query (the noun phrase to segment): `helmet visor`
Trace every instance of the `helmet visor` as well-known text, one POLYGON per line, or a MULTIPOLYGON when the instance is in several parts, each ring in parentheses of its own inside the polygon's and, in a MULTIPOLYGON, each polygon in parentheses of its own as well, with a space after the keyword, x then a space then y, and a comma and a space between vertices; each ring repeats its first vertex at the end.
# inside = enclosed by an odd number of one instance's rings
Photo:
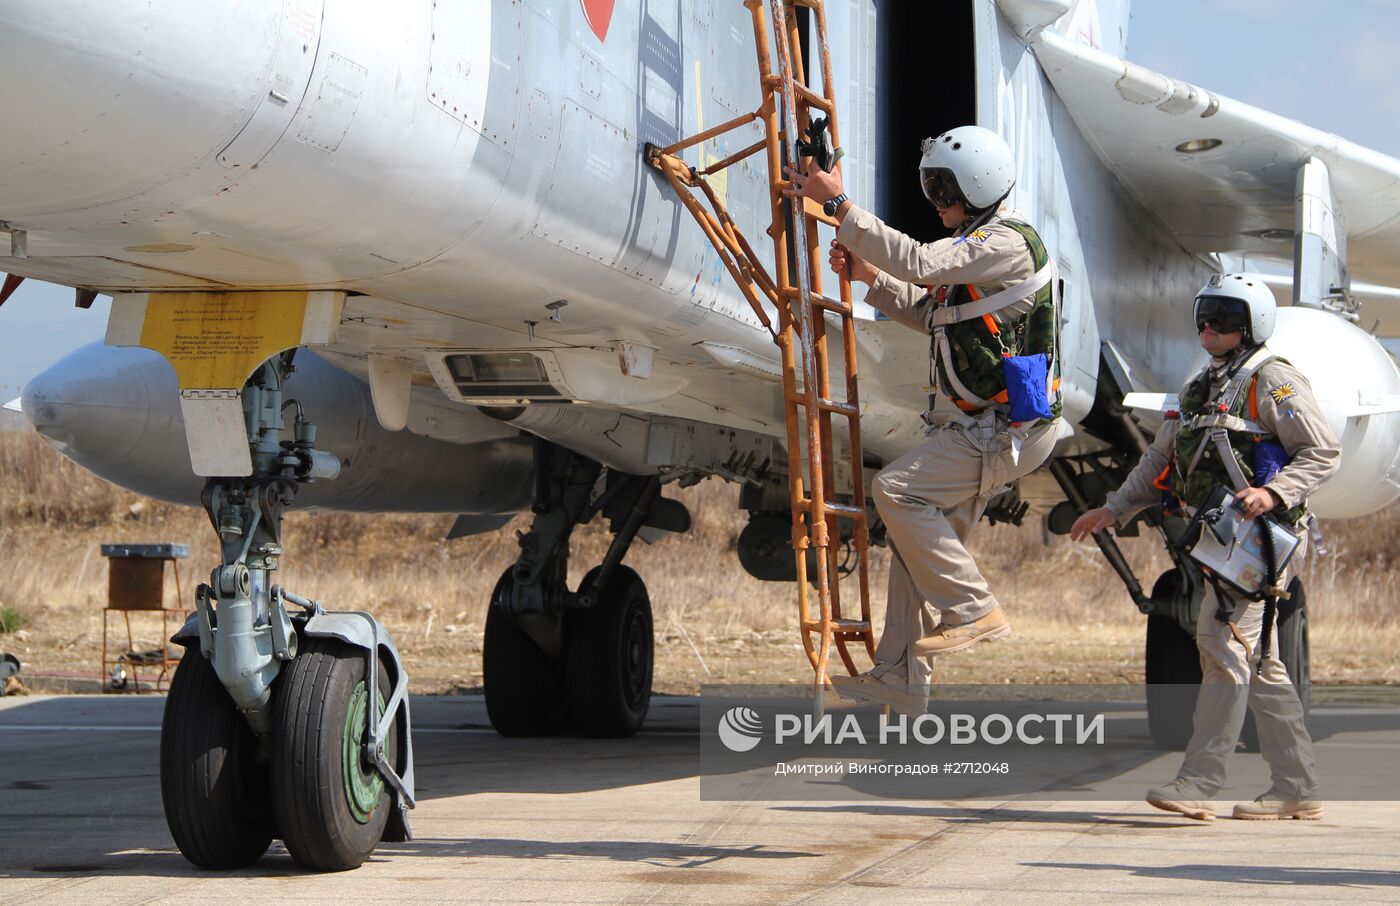
POLYGON ((1213 295, 1196 297, 1195 306, 1195 320, 1198 333, 1210 326, 1216 333, 1229 333, 1239 331, 1247 331, 1250 325, 1250 312, 1248 304, 1240 299, 1213 295))
POLYGON ((921 183, 925 196, 937 208, 947 208, 959 203, 967 204, 958 186, 956 178, 950 169, 925 167, 920 170, 921 183))

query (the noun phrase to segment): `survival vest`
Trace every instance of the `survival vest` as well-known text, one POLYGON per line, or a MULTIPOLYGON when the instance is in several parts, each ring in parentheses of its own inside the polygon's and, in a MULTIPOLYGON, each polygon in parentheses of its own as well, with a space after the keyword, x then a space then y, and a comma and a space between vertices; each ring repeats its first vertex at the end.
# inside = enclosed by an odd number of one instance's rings
POLYGON ((930 383, 964 411, 975 412, 992 405, 1009 403, 1002 362, 1005 357, 1044 353, 1049 360, 1048 395, 1052 417, 1061 416, 1060 367, 1058 356, 1058 285, 1056 269, 1036 231, 1028 224, 1013 220, 996 221, 1020 233, 1030 251, 1037 271, 1030 279, 984 298, 970 285, 943 286, 932 292, 933 304, 924 316, 931 335, 930 354, 930 383), (995 313, 1033 294, 1033 307, 1022 316, 1009 321, 997 317, 995 313))
MULTIPOLYGON (((1211 376, 1209 365, 1189 383, 1179 402, 1180 426, 1176 437, 1173 458, 1157 484, 1187 506, 1199 506, 1214 486, 1224 484, 1238 491, 1254 485, 1260 445, 1267 441, 1277 445, 1277 440, 1258 421, 1257 387, 1259 370, 1272 361, 1285 361, 1261 346, 1245 357, 1217 394, 1211 395, 1211 376)), ((1305 504, 1301 503, 1279 516, 1286 522, 1297 524, 1307 513, 1305 504)))

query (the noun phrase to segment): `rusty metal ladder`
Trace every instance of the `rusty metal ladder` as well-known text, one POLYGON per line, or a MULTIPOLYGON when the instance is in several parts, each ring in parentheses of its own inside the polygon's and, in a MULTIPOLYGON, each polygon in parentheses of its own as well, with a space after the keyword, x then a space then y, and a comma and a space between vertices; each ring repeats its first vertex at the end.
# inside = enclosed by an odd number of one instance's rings
POLYGON ((758 109, 663 148, 648 146, 647 161, 664 175, 711 242, 731 276, 781 351, 789 460, 792 539, 796 562, 800 634, 819 688, 825 685, 833 646, 850 674, 859 672, 847 643, 862 643, 873 661, 874 649, 867 564, 868 539, 859 418, 855 332, 850 281, 842 275, 837 300, 822 295, 823 255, 816 224, 837 225, 810 198, 797 202, 785 196, 784 163, 799 166, 794 138, 808 135, 814 113, 826 116, 832 144, 839 146, 825 10, 823 0, 743 0, 752 15, 762 100, 758 109), (762 150, 767 154, 775 270, 770 276, 708 179, 762 150), (684 163, 680 152, 757 121, 762 124, 765 138, 736 153, 698 169, 684 163), (809 8, 821 69, 822 94, 811 90, 804 68, 797 7, 809 8), (860 616, 844 617, 838 558, 844 537, 853 544, 860 616), (844 370, 844 399, 833 398, 828 346, 828 314, 839 320, 844 370), (849 486, 838 489, 833 415, 848 419, 849 486), (817 611, 812 613, 807 556, 815 556, 817 611), (774 328, 764 302, 776 309, 779 325, 774 328), (709 210, 696 198, 696 189, 709 201, 709 210), (771 11, 772 44, 765 7, 771 11))

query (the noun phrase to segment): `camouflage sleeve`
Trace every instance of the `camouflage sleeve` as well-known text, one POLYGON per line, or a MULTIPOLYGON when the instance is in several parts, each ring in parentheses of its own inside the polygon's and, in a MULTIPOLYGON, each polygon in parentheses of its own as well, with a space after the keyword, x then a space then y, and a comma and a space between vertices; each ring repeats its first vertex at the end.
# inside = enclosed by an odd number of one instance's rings
POLYGON ((994 226, 979 230, 966 237, 948 238, 929 243, 921 243, 885 224, 873 214, 854 206, 847 214, 837 234, 837 241, 895 279, 923 285, 942 284, 1009 285, 1029 277, 1035 269, 1021 236, 1008 227, 994 226))
POLYGON ((1292 364, 1276 361, 1267 364, 1258 372, 1255 390, 1260 424, 1278 438, 1291 460, 1265 486, 1277 496, 1285 509, 1298 505, 1335 473, 1340 463, 1341 452, 1340 445, 1315 398, 1305 377, 1292 364))
POLYGON ((877 277, 866 296, 866 302, 892 319, 922 333, 928 332, 925 320, 927 293, 921 286, 896 279, 882 271, 877 277))
POLYGON ((1120 524, 1145 508, 1161 501, 1161 492, 1153 483, 1170 462, 1179 426, 1178 419, 1169 419, 1164 421, 1148 450, 1143 453, 1137 464, 1119 488, 1107 496, 1105 506, 1116 515, 1120 524))

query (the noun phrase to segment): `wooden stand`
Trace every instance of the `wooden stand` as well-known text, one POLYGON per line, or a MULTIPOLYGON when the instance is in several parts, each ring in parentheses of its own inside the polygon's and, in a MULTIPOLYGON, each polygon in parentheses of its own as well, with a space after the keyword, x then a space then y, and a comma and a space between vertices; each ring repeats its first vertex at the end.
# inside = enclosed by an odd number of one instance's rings
POLYGON ((168 639, 186 620, 186 610, 179 604, 184 600, 177 560, 188 556, 187 545, 159 544, 101 544, 101 554, 109 560, 108 602, 103 611, 102 668, 105 692, 157 692, 166 690, 179 658, 169 656, 168 639), (138 614, 138 625, 143 620, 153 625, 157 616, 160 622, 160 649, 155 657, 146 657, 135 651, 132 623, 132 613, 138 614), (109 647, 111 617, 117 613, 125 625, 126 647, 114 654, 109 647), (167 563, 171 564, 174 575, 177 607, 165 607, 165 576, 167 563))

